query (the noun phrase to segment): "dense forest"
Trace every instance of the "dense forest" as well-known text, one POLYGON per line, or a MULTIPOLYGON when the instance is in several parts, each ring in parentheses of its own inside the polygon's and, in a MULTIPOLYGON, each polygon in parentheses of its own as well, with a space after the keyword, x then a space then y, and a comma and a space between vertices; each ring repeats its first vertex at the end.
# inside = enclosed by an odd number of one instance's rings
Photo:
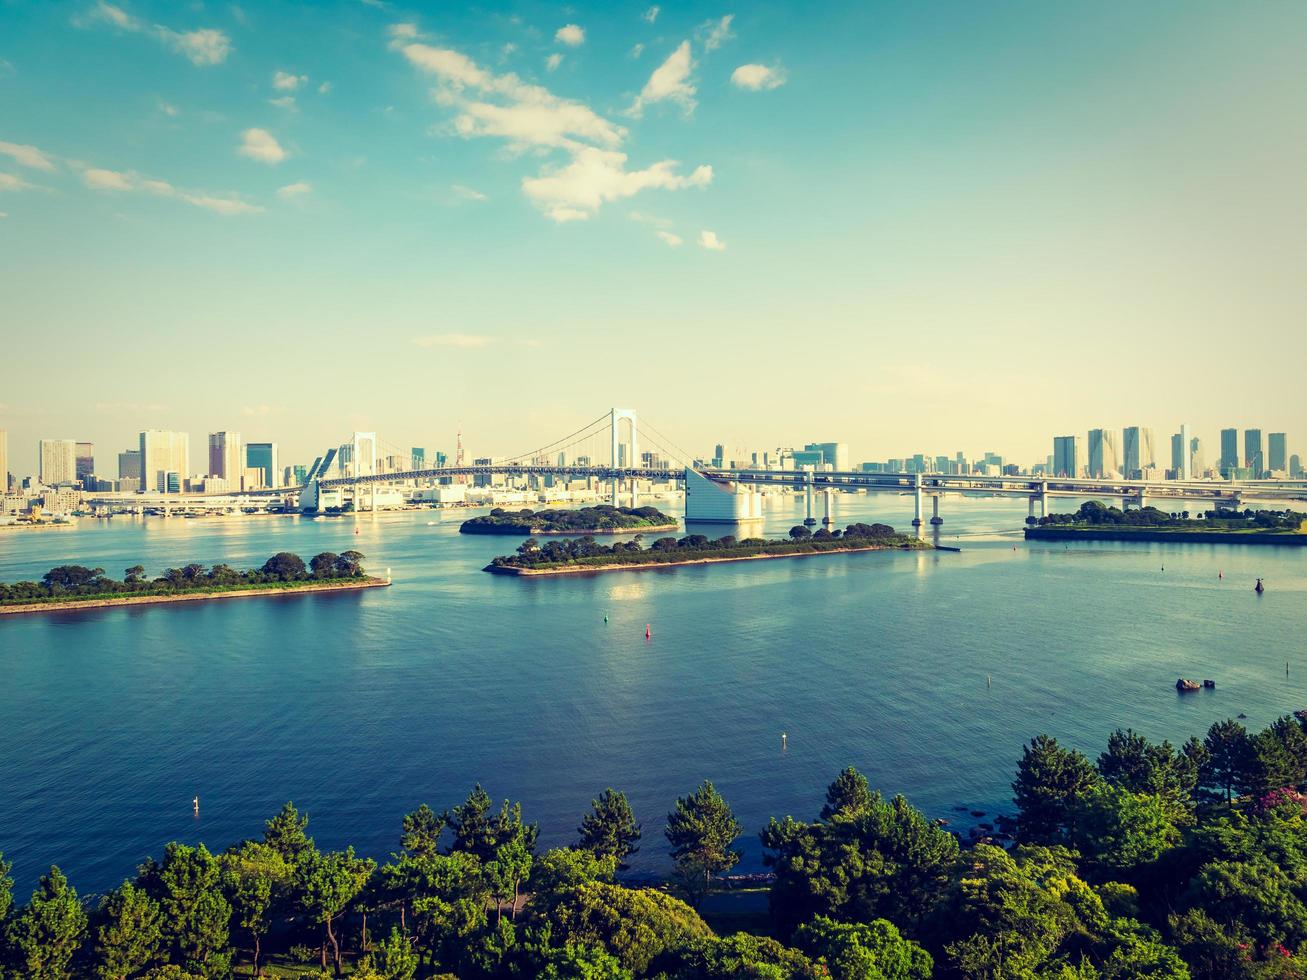
POLYGON ((144 596, 223 591, 247 588, 365 578, 364 555, 352 550, 338 554, 326 552, 314 556, 307 565, 300 556, 285 551, 274 555, 258 568, 239 571, 223 563, 207 568, 199 563, 168 569, 158 578, 147 579, 144 566, 138 565, 126 569, 122 581, 106 577, 104 569, 73 565, 58 566, 45 573, 40 582, 22 581, 10 584, 0 583, 0 605, 133 596, 144 596))
POLYGON ((1124 511, 1114 506, 1106 506, 1097 501, 1086 501, 1075 512, 1027 518, 1027 524, 1042 526, 1081 525, 1095 527, 1137 527, 1162 529, 1220 531, 1276 530, 1297 531, 1307 515, 1290 510, 1235 510, 1219 508, 1205 512, 1201 518, 1195 517, 1188 511, 1169 513, 1152 506, 1124 511))
POLYGON ((805 554, 858 549, 930 547, 919 539, 898 533, 889 525, 856 523, 842 530, 821 528, 813 532, 801 524, 791 528, 788 539, 770 540, 758 538, 737 539, 730 535, 715 539, 699 534, 656 538, 648 548, 642 546, 642 535, 628 541, 600 544, 592 536, 541 543, 532 538, 522 542, 515 554, 495 557, 487 571, 503 568, 541 569, 612 565, 658 565, 700 560, 769 555, 805 554))
POLYGON ((493 533, 518 534, 632 530, 651 527, 675 527, 678 523, 677 519, 652 507, 629 508, 600 505, 584 508, 533 511, 527 508, 514 512, 495 507, 489 514, 466 520, 460 527, 460 533, 493 533))
POLYGON ((739 859, 735 846, 744 830, 711 782, 676 801, 661 830, 676 872, 664 889, 621 884, 621 870, 647 840, 623 793, 606 789, 579 822, 573 845, 541 852, 520 804, 495 804, 481 787, 443 814, 423 805, 401 819, 393 855, 380 865, 352 850, 321 850, 309 835, 308 819, 289 803, 267 823, 263 834, 219 852, 173 843, 107 896, 85 902, 57 867, 44 874, 27 904, 13 904, 9 866, 0 861, 0 969, 7 977, 183 980, 259 974, 399 979, 440 975, 470 978, 809 978, 918 980, 925 977, 1084 980, 1091 978, 1295 978, 1307 975, 1307 738, 1302 722, 1288 715, 1256 734, 1229 720, 1178 747, 1118 729, 1095 762, 1042 734, 1025 746, 1014 776, 1012 834, 964 840, 899 797, 885 799, 853 768, 838 774, 813 820, 774 819, 760 831, 772 882, 768 914, 745 931, 714 930, 697 909, 739 859))

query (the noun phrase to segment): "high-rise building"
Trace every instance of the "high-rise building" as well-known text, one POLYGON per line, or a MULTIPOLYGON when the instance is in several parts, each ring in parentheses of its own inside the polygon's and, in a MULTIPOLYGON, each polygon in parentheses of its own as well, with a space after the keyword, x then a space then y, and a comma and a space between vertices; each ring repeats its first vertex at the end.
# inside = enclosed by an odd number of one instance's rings
POLYGON ((262 484, 264 488, 276 488, 279 484, 281 474, 278 462, 278 448, 276 443, 251 443, 246 445, 246 469, 258 469, 262 471, 262 484))
POLYGON ((130 479, 136 480, 139 484, 142 477, 142 463, 140 450, 129 450, 118 453, 118 476, 119 480, 130 479))
POLYGON ((8 435, 6 430, 0 430, 0 493, 7 493, 9 488, 8 453, 8 435))
POLYGON ((426 468, 426 451, 424 447, 412 447, 411 452, 411 468, 415 470, 422 470, 426 468))
POLYGON ((1240 467, 1240 458, 1238 448, 1238 430, 1234 428, 1223 428, 1221 432, 1221 452, 1219 465, 1222 474, 1228 477, 1230 470, 1240 467))
POLYGON ((70 486, 76 482, 76 441, 69 439, 45 439, 39 441, 39 468, 38 473, 41 484, 48 487, 70 486))
POLYGON ((1282 432, 1276 433, 1272 432, 1267 436, 1267 460, 1266 469, 1272 472, 1287 472, 1288 455, 1287 450, 1287 434, 1282 432))
POLYGON ((75 457, 76 480, 85 486, 95 470, 94 461, 94 443, 79 441, 76 444, 75 457))
POLYGON ((805 452, 820 452, 822 456, 822 462, 828 465, 835 471, 843 472, 849 470, 849 457, 847 444, 832 442, 812 443, 805 445, 805 452))
POLYGON ((1260 429, 1244 429, 1244 466, 1253 471, 1254 478, 1260 477, 1264 466, 1264 458, 1262 438, 1262 433, 1260 429))
POLYGON ((225 479, 230 490, 239 490, 241 476, 246 465, 241 433, 220 431, 208 434, 208 475, 225 479))
POLYGON ((1149 427, 1133 426, 1124 428, 1122 441, 1123 457, 1123 474, 1128 479, 1140 479, 1147 478, 1150 471, 1156 468, 1155 438, 1153 429, 1149 427))
POLYGON ((1053 447, 1052 463, 1053 475, 1063 477, 1075 478, 1079 476, 1079 451, 1078 436, 1060 436, 1054 438, 1053 447))
POLYGON ((190 473, 189 458, 189 434, 167 430, 145 430, 140 433, 141 477, 141 489, 147 491, 168 492, 168 473, 185 474, 190 473))
POLYGON ((1186 481, 1192 478, 1191 450, 1187 424, 1182 424, 1179 432, 1172 437, 1172 467, 1175 479, 1186 481))
POLYGON ((1098 428, 1088 431, 1088 460, 1089 476, 1094 479, 1107 479, 1116 475, 1120 469, 1120 464, 1116 434, 1114 430, 1098 428))
POLYGON ((1207 468, 1205 451, 1201 438, 1196 436, 1189 439, 1189 478, 1195 478, 1206 473, 1207 468))
POLYGON ((1292 479, 1301 479, 1303 476, 1303 470, 1301 458, 1298 454, 1292 454, 1289 460, 1289 474, 1292 479))

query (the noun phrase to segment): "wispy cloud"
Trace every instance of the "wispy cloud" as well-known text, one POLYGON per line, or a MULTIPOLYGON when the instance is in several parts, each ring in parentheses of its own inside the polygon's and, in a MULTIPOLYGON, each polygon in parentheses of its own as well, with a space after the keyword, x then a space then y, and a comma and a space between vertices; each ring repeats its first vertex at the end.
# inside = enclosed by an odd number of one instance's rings
POLYGON ((711 52, 735 37, 731 27, 734 15, 728 14, 717 20, 710 20, 700 25, 698 33, 706 51, 711 52))
POLYGON ((698 244, 705 249, 713 251, 724 251, 727 245, 719 239, 715 232, 708 230, 702 230, 699 235, 698 244))
POLYGON ((216 195, 211 193, 187 191, 176 187, 166 181, 144 177, 134 172, 122 172, 99 168, 86 168, 82 174, 83 182, 90 190, 112 193, 143 193, 158 197, 173 199, 223 215, 237 215, 258 213, 264 210, 261 206, 250 203, 234 194, 216 195))
POLYGON ((659 230, 654 234, 670 247, 678 247, 683 243, 683 239, 679 236, 671 232, 664 230, 659 230))
POLYGON ((731 82, 739 88, 752 91, 772 90, 784 84, 787 77, 782 68, 750 63, 737 67, 731 75, 731 82))
POLYGON ((558 68, 562 61, 564 56, 560 53, 555 52, 550 54, 545 61, 547 71, 552 72, 558 68))
POLYGON ((663 101, 677 102, 687 114, 692 113, 696 105, 696 89, 690 77, 695 68, 689 40, 682 42, 653 72, 640 93, 628 109, 626 114, 639 118, 646 105, 663 101))
POLYGON ((55 163, 50 155, 36 147, 31 145, 0 141, 0 154, 8 156, 14 160, 19 165, 48 172, 55 170, 55 163))
POLYGON ((274 73, 272 84, 274 88, 280 91, 292 92, 308 82, 308 75, 295 74, 279 70, 274 73))
POLYGON ((702 165, 686 176, 676 172, 677 161, 665 160, 640 170, 626 170, 627 155, 619 151, 580 146, 574 153, 571 163, 537 177, 523 180, 523 188, 528 197, 537 203, 548 216, 560 223, 588 218, 604 204, 631 197, 644 190, 655 188, 674 190, 707 186, 713 178, 712 166, 702 165))
POLYGON ((629 54, 634 59, 640 58, 645 48, 644 43, 637 42, 631 47, 629 54))
POLYGON ((574 47, 581 45, 585 39, 585 32, 583 28, 576 24, 567 24, 556 31, 555 36, 555 40, 563 44, 574 47))
POLYGON ((219 64, 226 60, 232 49, 230 39, 223 31, 212 28, 204 28, 188 31, 179 31, 162 24, 150 24, 132 15, 122 8, 101 0, 97 0, 96 4, 83 16, 74 17, 73 24, 79 27, 88 27, 98 23, 107 24, 124 31, 150 37, 186 57, 196 66, 210 66, 219 64))
POLYGON ((660 12, 660 7, 657 5, 653 5, 648 8, 643 15, 643 19, 647 22, 651 24, 655 22, 660 12))
POLYGON ((428 335, 414 338, 413 343, 421 348, 446 347, 465 349, 474 349, 486 347, 493 342, 493 338, 486 336, 455 333, 428 335))
POLYGON ((3 172, 0 172, 0 192, 14 192, 33 188, 35 186, 19 177, 15 175, 3 172))
POLYGON ((288 199, 302 197, 312 192, 312 187, 308 182, 300 181, 283 186, 276 191, 279 198, 288 199))
POLYGON ((244 131, 242 135, 242 141, 237 150, 240 155, 261 162, 275 165, 283 161, 288 155, 273 135, 263 128, 251 128, 244 131))
POLYGON ((458 198, 468 201, 481 202, 488 200, 488 195, 473 188, 458 184, 454 184, 451 189, 458 198))

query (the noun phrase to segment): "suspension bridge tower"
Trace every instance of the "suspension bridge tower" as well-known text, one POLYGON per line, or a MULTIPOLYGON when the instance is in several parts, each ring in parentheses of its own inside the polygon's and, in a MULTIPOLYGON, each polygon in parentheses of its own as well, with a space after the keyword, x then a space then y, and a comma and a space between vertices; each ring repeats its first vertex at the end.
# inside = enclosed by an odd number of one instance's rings
MULTIPOLYGON (((632 409, 612 408, 610 415, 611 445, 611 465, 614 470, 625 467, 639 467, 637 412, 632 409), (624 421, 629 423, 629 442, 624 442, 621 437, 621 425, 624 421)), ((615 472, 611 482, 611 505, 617 507, 621 480, 615 472)), ((632 508, 638 506, 638 491, 636 478, 632 476, 630 488, 632 508)))

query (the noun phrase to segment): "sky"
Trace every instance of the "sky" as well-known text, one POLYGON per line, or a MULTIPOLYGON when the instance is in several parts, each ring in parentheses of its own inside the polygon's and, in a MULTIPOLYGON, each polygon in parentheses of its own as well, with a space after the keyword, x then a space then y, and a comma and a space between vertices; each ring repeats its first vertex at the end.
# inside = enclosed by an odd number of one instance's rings
POLYGON ((503 454, 552 441, 614 406, 631 407, 688 452, 846 441, 854 461, 910 454, 997 451, 1024 462, 1043 461, 1053 435, 1142 423, 1167 436, 1185 422, 1211 445, 1225 424, 1289 432, 1292 452, 1307 449, 1307 400, 1300 385, 1307 348, 1307 65, 1301 57, 1307 6, 1298 2, 988 2, 517 3, 479 6, 375 0, 313 3, 0 0, 0 428, 8 430, 12 471, 30 473, 39 437, 94 440, 102 469, 146 427, 188 430, 198 471, 206 432, 225 429, 280 443, 283 462, 307 461, 354 430, 378 431, 387 443, 451 450, 459 427, 471 455, 503 454))

